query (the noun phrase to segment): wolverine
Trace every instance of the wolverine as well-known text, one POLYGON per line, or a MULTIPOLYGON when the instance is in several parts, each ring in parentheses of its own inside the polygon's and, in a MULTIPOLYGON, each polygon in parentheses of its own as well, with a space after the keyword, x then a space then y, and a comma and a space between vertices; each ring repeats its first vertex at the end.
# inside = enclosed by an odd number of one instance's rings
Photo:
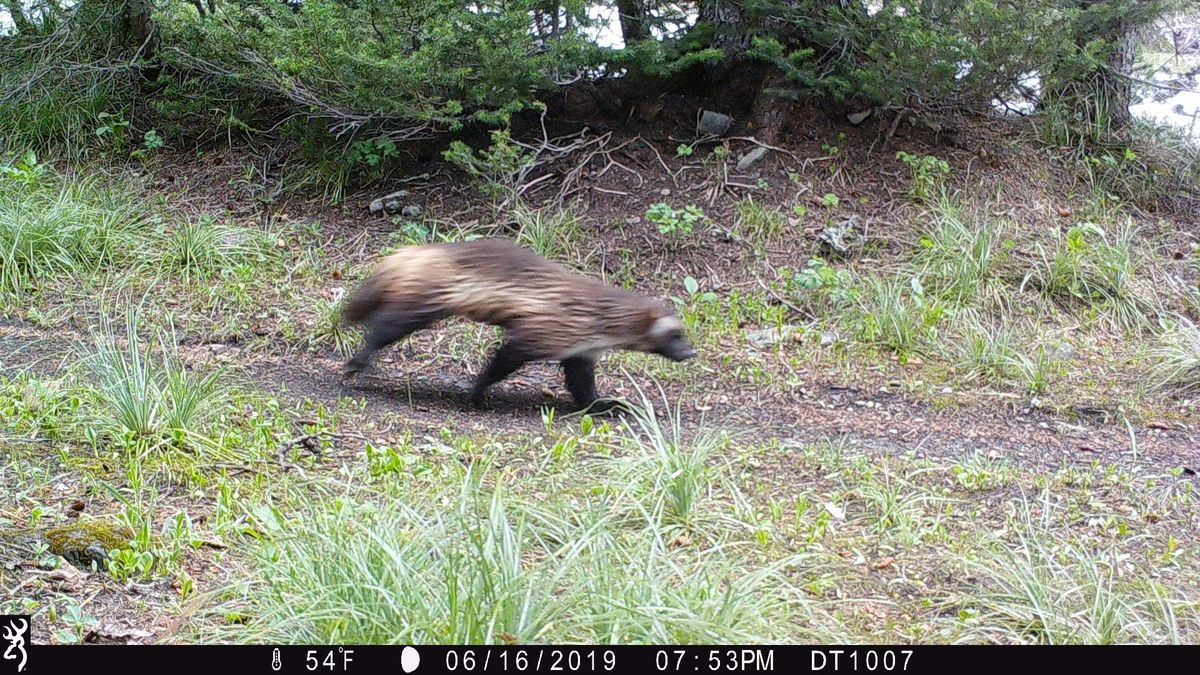
POLYGON ((595 363, 600 356, 611 350, 628 350, 657 354, 680 363, 697 355, 683 331, 683 324, 667 303, 633 293, 576 273, 506 239, 480 239, 471 241, 406 247, 385 258, 344 305, 343 320, 367 328, 362 349, 346 364, 344 374, 349 376, 368 368, 375 352, 441 320, 457 316, 503 328, 506 337, 470 390, 469 403, 476 408, 482 407, 485 391, 531 361, 559 361, 563 368, 567 388, 579 408, 603 413, 619 405, 615 400, 599 400, 595 388, 595 363))

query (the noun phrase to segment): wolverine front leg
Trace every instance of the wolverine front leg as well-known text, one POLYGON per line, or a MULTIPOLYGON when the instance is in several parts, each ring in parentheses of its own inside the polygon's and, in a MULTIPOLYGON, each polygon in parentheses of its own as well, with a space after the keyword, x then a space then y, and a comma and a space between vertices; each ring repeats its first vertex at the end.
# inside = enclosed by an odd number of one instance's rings
POLYGON ((469 402, 473 407, 478 408, 482 407, 484 394, 487 388, 511 375, 526 363, 535 358, 527 349, 509 340, 496 351, 487 367, 478 377, 470 393, 469 402))
POLYGON ((600 399, 596 393, 595 380, 595 360, 587 357, 571 357, 561 361, 564 372, 567 387, 579 409, 599 414, 607 413, 615 409, 621 410, 625 407, 620 401, 613 399, 600 399))
POLYGON ((595 386, 595 360, 584 357, 571 357, 560 361, 564 371, 567 389, 571 394, 577 406, 581 409, 586 409, 596 401, 597 397, 595 386))

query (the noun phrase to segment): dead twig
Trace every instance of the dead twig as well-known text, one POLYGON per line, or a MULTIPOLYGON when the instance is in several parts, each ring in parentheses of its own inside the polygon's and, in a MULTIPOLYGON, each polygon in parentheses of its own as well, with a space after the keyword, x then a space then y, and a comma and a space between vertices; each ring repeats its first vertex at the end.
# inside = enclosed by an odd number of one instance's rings
POLYGON ((323 457, 321 449, 320 441, 344 440, 348 439, 367 440, 361 434, 349 432, 345 433, 326 431, 320 431, 311 433, 302 434, 282 444, 277 451, 277 455, 280 467, 285 472, 292 468, 303 475, 302 468, 286 461, 287 454, 293 447, 300 446, 307 450, 319 460, 323 457))

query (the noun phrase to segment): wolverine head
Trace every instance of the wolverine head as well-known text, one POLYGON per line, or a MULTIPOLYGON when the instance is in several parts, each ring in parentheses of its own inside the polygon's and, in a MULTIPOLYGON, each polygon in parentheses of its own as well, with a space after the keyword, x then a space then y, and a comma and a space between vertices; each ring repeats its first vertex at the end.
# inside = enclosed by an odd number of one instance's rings
POLYGON ((677 362, 685 361, 696 356, 696 351, 684 335, 682 322, 667 306, 651 310, 648 314, 647 319, 648 326, 644 351, 660 355, 677 362))

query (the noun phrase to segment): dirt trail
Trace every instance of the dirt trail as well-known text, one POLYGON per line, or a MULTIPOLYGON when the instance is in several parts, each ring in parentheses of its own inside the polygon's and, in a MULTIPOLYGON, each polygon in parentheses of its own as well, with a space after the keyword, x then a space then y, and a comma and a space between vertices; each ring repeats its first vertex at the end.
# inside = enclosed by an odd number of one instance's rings
MULTIPOLYGON (((1017 414, 976 408, 939 411, 898 395, 826 386, 802 396, 755 394, 751 400, 731 393, 728 403, 694 401, 684 404, 683 423, 691 429, 704 424, 757 440, 778 439, 784 446, 799 446, 843 436, 860 448, 887 453, 956 458, 979 451, 1034 467, 1095 461, 1126 463, 1134 460, 1129 430, 1113 424, 1072 425, 1043 413, 1017 414)), ((347 383, 338 376, 340 362, 332 358, 308 357, 260 358, 244 363, 248 373, 259 383, 271 382, 295 396, 334 403, 342 395, 366 401, 366 414, 420 430, 435 430, 450 425, 458 429, 494 433, 498 431, 535 432, 543 426, 539 408, 550 403, 562 414, 571 410, 556 367, 541 364, 524 370, 513 380, 493 388, 489 410, 469 411, 463 403, 472 375, 465 370, 409 375, 385 370, 347 383)), ((1139 463, 1156 467, 1200 467, 1200 433, 1190 428, 1134 428, 1139 463)), ((618 375, 601 373, 601 384, 626 396, 635 395, 635 389, 618 375)), ((648 381, 637 384, 654 392, 648 381)))
MULTIPOLYGON (((666 390, 670 400, 684 400, 682 419, 686 428, 715 427, 758 442, 776 438, 784 447, 796 447, 842 437, 861 451, 929 457, 958 458, 978 451, 1022 465, 1041 468, 1097 461, 1128 464, 1135 460, 1129 429, 1116 423, 1070 423, 1044 412, 1014 412, 1006 406, 936 409, 898 394, 817 384, 792 395, 742 390, 676 397, 677 391, 666 390)), ((196 347, 186 353, 191 361, 220 360, 243 386, 297 400, 309 399, 331 405, 346 397, 367 403, 360 423, 382 436, 408 431, 422 435, 450 427, 461 433, 535 433, 544 428, 540 408, 550 404, 561 418, 572 411, 557 366, 536 363, 492 389, 487 410, 471 411, 463 402, 473 374, 462 365, 407 363, 398 355, 379 370, 348 381, 340 376, 341 361, 331 356, 300 354, 281 356, 246 353, 234 346, 196 347)), ((44 373, 53 373, 71 361, 72 350, 87 339, 81 334, 50 333, 25 324, 0 324, 0 372, 28 369, 44 373)), ((1200 429, 1179 424, 1169 428, 1133 428, 1138 463, 1145 469, 1164 470, 1178 466, 1200 470, 1200 429)), ((637 396, 632 382, 600 368, 601 388, 628 397, 637 396)), ((648 392, 657 392, 651 381, 636 382, 648 392)))

